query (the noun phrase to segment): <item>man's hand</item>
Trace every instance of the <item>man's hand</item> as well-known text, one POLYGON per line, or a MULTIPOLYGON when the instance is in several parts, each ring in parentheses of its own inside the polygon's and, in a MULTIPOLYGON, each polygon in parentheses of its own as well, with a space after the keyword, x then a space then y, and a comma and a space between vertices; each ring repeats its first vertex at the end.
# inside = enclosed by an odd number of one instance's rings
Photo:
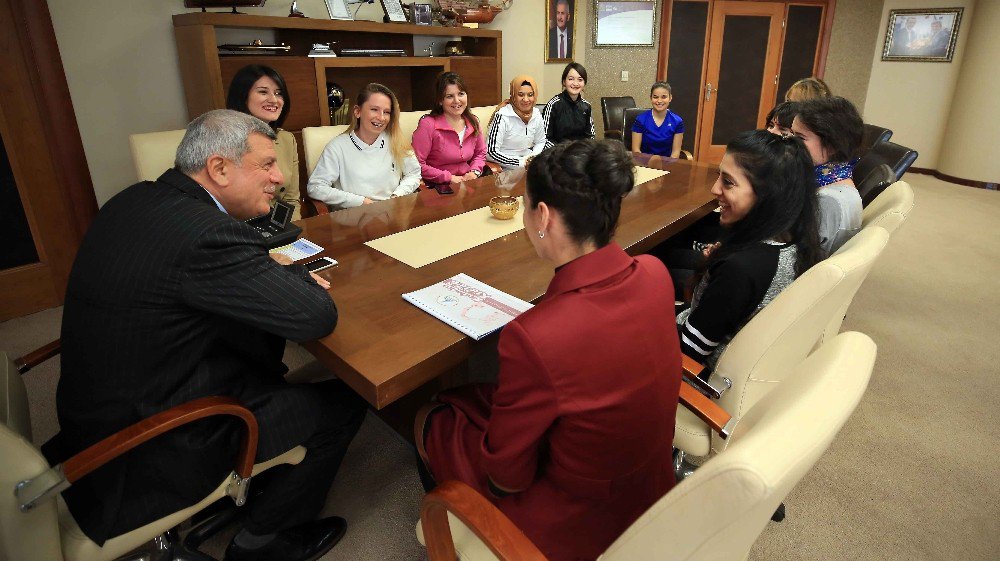
POLYGON ((274 260, 281 265, 291 265, 294 261, 286 255, 279 253, 269 253, 270 257, 274 260))
POLYGON ((331 285, 330 282, 314 273, 310 273, 313 280, 320 286, 325 289, 330 289, 331 285))

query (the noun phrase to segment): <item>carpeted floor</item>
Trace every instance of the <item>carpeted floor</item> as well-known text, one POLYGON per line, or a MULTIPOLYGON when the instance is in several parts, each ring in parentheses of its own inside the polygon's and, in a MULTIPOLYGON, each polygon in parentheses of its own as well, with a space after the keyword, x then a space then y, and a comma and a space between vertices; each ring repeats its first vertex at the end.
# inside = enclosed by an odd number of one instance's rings
MULTIPOLYGON (((1000 348, 993 339, 1000 333, 996 314, 1000 309, 1000 249, 995 222, 1000 213, 1000 193, 949 184, 926 176, 907 175, 916 192, 916 208, 892 240, 854 301, 843 328, 868 333, 880 347, 871 385, 863 401, 827 454, 786 499, 788 516, 783 523, 770 523, 751 551, 751 560, 827 560, 996 559, 1000 549, 1000 487, 995 480, 1000 474, 1000 433, 994 421, 1000 402, 995 380, 1000 369, 1000 348)), ((375 417, 370 414, 349 452, 324 512, 345 516, 350 524, 347 536, 323 561, 408 561, 425 557, 413 534, 422 492, 417 478, 411 448, 375 417)), ((0 347, 16 356, 58 337, 61 308, 0 324, 0 347)), ((53 403, 59 360, 50 361, 27 375, 36 440, 42 442, 57 431, 53 403)), ((294 368, 310 359, 299 347, 289 344, 286 360, 294 368)), ((208 552, 221 557, 226 537, 222 536, 207 545, 208 552)))

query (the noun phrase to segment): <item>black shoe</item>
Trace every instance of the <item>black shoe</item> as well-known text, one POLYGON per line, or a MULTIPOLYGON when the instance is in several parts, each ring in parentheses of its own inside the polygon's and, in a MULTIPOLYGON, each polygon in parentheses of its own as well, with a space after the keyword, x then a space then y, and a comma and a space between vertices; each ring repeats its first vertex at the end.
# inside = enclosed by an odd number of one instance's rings
POLYGON ((246 549, 231 542, 225 553, 225 561, 313 561, 324 555, 337 544, 346 532, 346 521, 339 517, 331 517, 307 522, 279 532, 271 542, 259 548, 253 549, 246 549))

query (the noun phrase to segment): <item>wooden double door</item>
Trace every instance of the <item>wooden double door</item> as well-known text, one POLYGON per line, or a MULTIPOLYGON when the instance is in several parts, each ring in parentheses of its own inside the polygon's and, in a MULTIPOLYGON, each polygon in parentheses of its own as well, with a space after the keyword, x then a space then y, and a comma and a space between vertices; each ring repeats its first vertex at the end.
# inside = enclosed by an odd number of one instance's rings
POLYGON ((685 148, 692 151, 699 160, 715 163, 720 162, 727 142, 740 132, 763 127, 766 115, 793 82, 804 77, 822 76, 827 39, 832 18, 831 2, 822 0, 776 1, 718 0, 664 0, 665 17, 661 36, 659 72, 673 87, 672 109, 686 120, 685 148))

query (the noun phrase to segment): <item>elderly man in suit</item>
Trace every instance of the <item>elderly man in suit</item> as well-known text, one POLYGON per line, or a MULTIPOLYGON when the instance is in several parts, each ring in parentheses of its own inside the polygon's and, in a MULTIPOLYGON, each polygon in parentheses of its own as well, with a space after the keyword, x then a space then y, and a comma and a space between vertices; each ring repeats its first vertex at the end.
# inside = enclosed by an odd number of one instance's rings
MULTIPOLYGON (((288 260, 271 258, 261 236, 242 220, 267 212, 282 175, 276 161, 273 130, 259 119, 233 111, 217 109, 191 122, 177 151, 175 165, 156 181, 132 185, 106 203, 90 228, 78 252, 68 283, 62 330, 62 372, 57 391, 57 410, 62 431, 44 447, 50 461, 60 460, 137 421, 192 399, 216 395, 235 397, 255 413, 260 430, 256 461, 266 461, 302 444, 308 451, 299 465, 280 468, 249 503, 244 524, 226 551, 226 560, 311 560, 333 547, 345 531, 346 521, 336 517, 316 520, 347 447, 363 420, 364 404, 343 384, 296 385, 285 382, 282 356, 286 339, 301 341, 325 336, 333 330, 338 316, 324 280, 288 260)), ((230 420, 211 418, 172 431, 108 464, 64 493, 69 508, 85 533, 98 544, 200 501, 219 485, 231 468, 238 444, 238 427, 230 420)))
POLYGON ((569 0, 555 0, 555 18, 554 20, 555 26, 550 29, 549 36, 549 58, 556 59, 573 59, 572 49, 573 29, 571 19, 572 15, 569 0))

